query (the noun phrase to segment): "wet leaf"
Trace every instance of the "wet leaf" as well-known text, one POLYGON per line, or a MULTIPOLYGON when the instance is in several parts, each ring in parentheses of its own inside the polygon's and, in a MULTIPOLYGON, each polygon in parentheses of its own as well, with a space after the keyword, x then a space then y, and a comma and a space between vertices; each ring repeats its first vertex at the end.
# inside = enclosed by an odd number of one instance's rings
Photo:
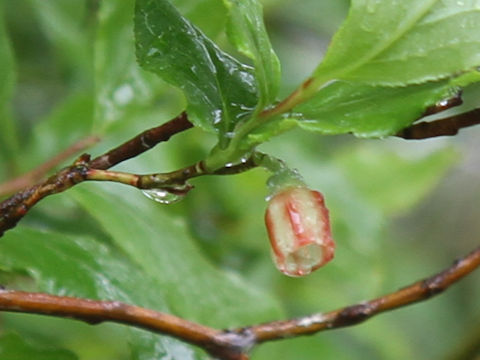
POLYGON ((137 56, 138 61, 144 69, 154 72, 167 82, 182 89, 188 102, 188 111, 191 121, 206 130, 219 133, 220 137, 224 138, 227 133, 233 130, 234 125, 254 108, 257 103, 257 93, 253 69, 240 63, 230 56, 223 52, 175 9, 171 3, 165 0, 137 0, 135 11, 135 29, 137 56))
POLYGON ((379 1, 353 0, 347 20, 335 35, 323 61, 315 71, 314 76, 320 84, 336 79, 361 81, 371 84, 394 86, 430 81, 447 78, 480 65, 480 7, 477 1, 437 0, 379 1))
POLYGON ((225 5, 222 0, 198 0, 194 1, 188 0, 171 0, 172 3, 181 13, 184 16, 202 31, 207 36, 212 39, 214 39, 225 29, 228 13, 225 5), (208 16, 204 15, 208 12, 208 16))
POLYGON ((334 134, 353 133, 360 137, 383 137, 391 135, 408 126, 416 120, 421 117, 427 107, 433 105, 437 102, 455 95, 459 88, 451 85, 449 81, 404 87, 379 87, 362 84, 340 81, 331 84, 318 92, 312 99, 296 108, 294 112, 298 112, 299 126, 306 130, 320 132, 324 134, 334 134))
POLYGON ((257 322, 279 313, 277 303, 266 294, 242 281, 239 277, 222 271, 206 260, 186 230, 186 222, 182 218, 171 215, 173 205, 166 206, 147 199, 137 190, 127 189, 119 198, 118 187, 111 188, 114 192, 96 192, 83 188, 75 188, 72 192, 81 205, 95 218, 112 238, 113 242, 138 266, 147 274, 159 282, 162 290, 157 291, 159 295, 163 293, 176 313, 184 317, 207 325, 226 327, 257 322), (218 312, 220 303, 228 304, 228 310, 218 312), (255 304, 254 308, 246 306, 248 304, 255 304), (126 218, 136 220, 126 222, 126 218))
POLYGON ((258 0, 224 0, 229 9, 229 18, 227 30, 227 34, 230 40, 237 48, 240 51, 254 61, 255 73, 260 100, 260 106, 263 107, 274 101, 278 91, 280 79, 280 63, 271 46, 263 21, 263 15, 262 6, 258 0))

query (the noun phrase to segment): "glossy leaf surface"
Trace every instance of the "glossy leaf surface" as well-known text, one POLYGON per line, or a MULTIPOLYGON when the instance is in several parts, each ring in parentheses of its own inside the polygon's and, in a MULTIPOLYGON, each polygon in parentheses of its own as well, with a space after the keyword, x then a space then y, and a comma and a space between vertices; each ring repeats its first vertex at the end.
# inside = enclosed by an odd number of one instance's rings
POLYGON ((382 137, 394 134, 409 125, 422 116, 426 109, 437 102, 454 96, 459 90, 448 81, 405 87, 379 87, 341 81, 333 83, 319 91, 311 100, 299 106, 295 110, 299 115, 299 126, 307 130, 320 132, 324 134, 335 134, 352 133, 361 137, 382 137))
POLYGON ((237 48, 240 51, 254 61, 255 73, 260 100, 260 105, 263 107, 274 101, 278 90, 280 78, 280 63, 271 46, 263 21, 263 15, 262 6, 258 0, 224 0, 229 10, 229 20, 227 30, 227 34, 230 40, 237 48))
POLYGON ((95 218, 112 238, 116 245, 125 252, 130 259, 146 273, 162 285, 158 293, 163 293, 165 297, 171 300, 171 305, 184 317, 214 326, 228 326, 267 317, 271 314, 278 313, 276 303, 265 294, 249 286, 236 277, 220 271, 202 257, 199 250, 188 234, 183 219, 167 214, 170 209, 146 198, 137 190, 123 192, 124 196, 120 197, 114 193, 97 193, 76 187, 73 191, 75 197, 95 218), (219 300, 228 303, 228 313, 218 312, 219 300), (255 309, 249 308, 247 303, 256 304, 255 309), (131 222, 125 222, 126 218, 137 219, 131 222))
POLYGON ((257 93, 253 69, 240 63, 232 57, 221 51, 218 47, 177 11, 168 0, 137 0, 135 12, 135 27, 137 58, 140 64, 144 69, 154 72, 167 82, 182 89, 188 102, 188 111, 192 122, 206 130, 219 132, 221 137, 225 136, 243 116, 249 113, 257 103, 257 93))
POLYGON ((450 77, 463 71, 471 70, 480 64, 480 4, 476 0, 464 1, 451 0, 399 1, 383 1, 353 0, 347 20, 336 34, 323 61, 313 74, 322 83, 334 79, 353 80, 391 86, 418 83, 450 77))
POLYGON ((224 31, 228 15, 228 11, 223 1, 221 0, 199 0, 195 1, 187 0, 172 0, 171 2, 180 12, 184 16, 202 31, 207 36, 212 39, 215 39, 224 31))

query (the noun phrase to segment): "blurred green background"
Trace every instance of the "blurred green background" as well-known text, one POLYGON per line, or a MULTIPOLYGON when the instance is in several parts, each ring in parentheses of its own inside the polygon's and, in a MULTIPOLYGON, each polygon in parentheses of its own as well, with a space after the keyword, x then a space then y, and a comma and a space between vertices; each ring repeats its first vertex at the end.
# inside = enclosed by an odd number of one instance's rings
MULTIPOLYGON (((166 207, 148 200, 140 192, 117 185, 89 183, 40 203, 19 225, 0 240, 0 281, 16 288, 35 289, 63 294, 122 300, 167 311, 217 327, 231 327, 331 310, 381 295, 441 270, 479 244, 480 160, 478 155, 480 128, 470 128, 453 137, 411 142, 399 139, 367 140, 345 136, 325 137, 297 130, 283 135, 262 146, 261 150, 277 156, 299 170, 311 187, 324 193, 330 211, 337 248, 335 261, 310 276, 294 279, 285 277, 274 268, 263 223, 267 174, 258 169, 237 176, 200 178, 192 181, 196 188, 180 203, 166 207)), ((139 68, 135 61, 132 28, 133 0, 2 0, 0 12, 0 181, 5 181, 35 167, 83 137, 97 134, 103 140, 88 151, 95 156, 148 128, 162 123, 179 113, 185 106, 181 93, 139 68)), ((380 316, 359 326, 263 345, 254 351, 251 359, 480 359, 480 274, 473 274, 443 295, 423 303, 380 316)), ((92 327, 73 321, 18 314, 0 315, 0 354, 2 359, 145 359, 170 359, 175 348, 178 358, 200 358, 204 355, 163 339, 164 352, 150 350, 158 337, 126 333, 125 327, 108 324, 92 327), (130 336, 132 354, 125 339, 130 336)), ((282 96, 287 94, 311 72, 321 58, 333 34, 347 14, 348 0, 264 0, 266 24, 283 67, 282 96)), ((194 129, 115 169, 146 173, 171 171, 203 158, 214 144, 213 136, 194 129)), ((220 0, 174 0, 181 11, 226 50, 236 55, 224 36, 225 10, 220 0)), ((458 111, 479 107, 480 86, 472 86, 464 91, 465 104, 458 111)))

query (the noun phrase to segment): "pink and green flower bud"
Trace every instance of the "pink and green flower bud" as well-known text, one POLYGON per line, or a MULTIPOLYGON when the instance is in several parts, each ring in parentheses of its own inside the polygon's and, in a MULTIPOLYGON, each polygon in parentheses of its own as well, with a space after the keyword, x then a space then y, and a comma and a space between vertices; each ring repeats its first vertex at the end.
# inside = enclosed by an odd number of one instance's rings
POLYGON ((324 265, 333 258, 335 247, 331 234, 328 210, 325 205, 324 198, 320 192, 311 190, 305 187, 287 187, 273 196, 269 202, 265 217, 266 225, 272 249, 272 253, 276 266, 280 271, 289 276, 304 276, 324 265))

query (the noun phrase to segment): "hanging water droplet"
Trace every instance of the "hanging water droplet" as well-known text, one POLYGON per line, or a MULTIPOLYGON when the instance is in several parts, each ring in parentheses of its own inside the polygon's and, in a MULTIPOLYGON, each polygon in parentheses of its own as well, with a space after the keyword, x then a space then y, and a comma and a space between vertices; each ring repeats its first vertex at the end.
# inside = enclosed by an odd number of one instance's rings
POLYGON ((439 101, 436 105, 440 107, 445 107, 449 105, 449 101, 448 99, 444 99, 444 100, 439 101))
POLYGON ((143 194, 147 197, 157 202, 164 204, 172 204, 180 201, 185 197, 186 193, 175 193, 168 191, 169 190, 158 188, 160 189, 154 189, 142 190, 143 194))

